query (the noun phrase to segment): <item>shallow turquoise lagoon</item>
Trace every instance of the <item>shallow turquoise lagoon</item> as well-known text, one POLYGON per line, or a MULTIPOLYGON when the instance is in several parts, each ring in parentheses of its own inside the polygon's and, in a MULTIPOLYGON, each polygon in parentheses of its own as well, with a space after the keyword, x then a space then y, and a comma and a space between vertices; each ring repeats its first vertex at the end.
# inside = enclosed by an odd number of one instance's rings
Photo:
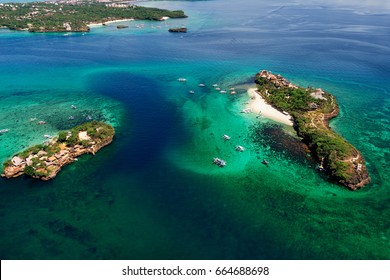
POLYGON ((138 22, 129 22, 129 28, 117 30, 115 25, 92 29, 88 34, 28 34, 0 29, 0 129, 8 128, 10 132, 0 135, 0 160, 4 161, 27 146, 45 141, 43 134, 55 134, 90 118, 110 122, 117 130, 115 141, 94 156, 84 156, 77 162, 64 168, 54 181, 42 182, 27 178, 0 181, 0 259, 390 259, 390 203, 389 167, 390 157, 390 60, 390 15, 388 10, 354 4, 350 6, 328 3, 305 5, 290 3, 246 0, 238 6, 231 1, 211 1, 172 1, 144 2, 143 5, 185 10, 190 18, 163 22, 143 22, 144 28, 137 28, 138 22), (249 100, 246 90, 253 85, 253 76, 263 68, 282 74, 297 85, 321 87, 334 94, 341 106, 341 115, 330 125, 361 150, 367 161, 372 183, 360 191, 352 192, 330 182, 315 170, 315 164, 302 150, 293 130, 258 116, 239 113, 249 100), (166 29, 185 24, 190 31, 185 34, 171 34, 166 29), (235 86, 237 95, 221 94, 211 86, 215 83, 225 90, 235 86), (211 163, 214 157, 225 159, 228 165, 221 169, 211 163), (236 144, 247 148, 241 153, 234 150, 236 144), (223 141, 222 134, 232 136, 229 141, 223 141), (267 166, 261 163, 264 158, 271 163, 267 166), (42 119, 47 125, 37 125, 42 119))

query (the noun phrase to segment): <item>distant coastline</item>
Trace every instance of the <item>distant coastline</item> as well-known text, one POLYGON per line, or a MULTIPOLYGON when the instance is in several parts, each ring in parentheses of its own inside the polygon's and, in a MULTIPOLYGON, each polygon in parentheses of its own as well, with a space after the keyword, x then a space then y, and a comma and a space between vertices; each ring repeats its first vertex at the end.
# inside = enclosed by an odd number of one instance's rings
POLYGON ((131 3, 119 3, 115 2, 109 3, 104 3, 94 1, 90 2, 79 2, 73 3, 51 2, 13 3, 0 3, 0 27, 7 28, 12 30, 42 33, 53 32, 89 32, 91 27, 100 26, 106 24, 125 21, 136 20, 142 20, 163 21, 170 18, 185 18, 187 17, 183 11, 179 10, 173 11, 162 9, 137 6, 131 3))

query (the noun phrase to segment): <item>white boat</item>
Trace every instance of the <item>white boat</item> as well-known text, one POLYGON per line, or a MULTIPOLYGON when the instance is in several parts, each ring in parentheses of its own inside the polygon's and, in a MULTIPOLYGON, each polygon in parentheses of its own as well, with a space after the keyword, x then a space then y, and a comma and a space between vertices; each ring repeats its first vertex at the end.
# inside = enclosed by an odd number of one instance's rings
POLYGON ((30 118, 30 122, 35 121, 38 119, 36 118, 30 118))
POLYGON ((218 84, 214 84, 211 86, 215 87, 218 87, 218 84))
POLYGON ((54 138, 50 135, 46 134, 43 136, 48 139, 54 138))
POLYGON ((221 137, 226 140, 230 140, 231 138, 231 137, 225 134, 221 137))
POLYGON ((1 131, 0 129, 0 134, 3 134, 9 132, 9 129, 2 129, 1 131))
POLYGON ((88 115, 86 118, 86 120, 92 120, 93 119, 92 116, 88 115))
POLYGON ((233 87, 228 90, 233 91, 236 89, 233 87))
POLYGON ((72 110, 73 109, 74 109, 78 108, 74 105, 71 105, 72 110))
POLYGON ((243 146, 237 145, 235 149, 236 151, 243 152, 245 149, 243 146))
POLYGON ((221 90, 220 92, 221 94, 225 94, 227 92, 225 90, 221 90))
POLYGON ((47 123, 44 121, 40 121, 36 124, 43 125, 47 123))
POLYGON ((196 92, 192 90, 189 91, 190 94, 194 94, 196 92))
POLYGON ((73 116, 69 116, 68 119, 70 120, 74 120, 76 118, 73 116))
POLYGON ((222 88, 216 87, 215 90, 220 91, 221 89, 222 88))
POLYGON ((214 158, 213 161, 213 163, 220 167, 224 167, 226 165, 226 161, 223 160, 218 158, 214 158))
POLYGON ((251 111, 251 109, 250 108, 246 108, 242 110, 241 109, 241 113, 250 113, 251 111))
POLYGON ((234 95, 235 93, 236 95, 236 91, 231 91, 230 94, 234 95))
POLYGON ((178 81, 181 82, 185 82, 188 81, 184 78, 179 78, 178 81))
POLYGON ((265 165, 268 165, 270 163, 265 159, 261 162, 265 165))
POLYGON ((201 83, 200 85, 199 83, 199 87, 205 87, 205 84, 201 83))

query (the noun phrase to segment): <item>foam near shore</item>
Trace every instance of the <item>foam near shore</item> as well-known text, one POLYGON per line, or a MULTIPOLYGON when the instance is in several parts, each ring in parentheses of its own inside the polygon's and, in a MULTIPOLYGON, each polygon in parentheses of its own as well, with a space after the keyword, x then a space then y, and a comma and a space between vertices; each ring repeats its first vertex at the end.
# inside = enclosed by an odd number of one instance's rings
POLYGON ((256 88, 251 88, 247 91, 250 98, 250 103, 249 101, 248 107, 252 112, 256 114, 260 114, 264 117, 275 121, 289 126, 293 126, 293 123, 289 114, 285 114, 276 109, 267 103, 266 102, 258 93, 256 88))

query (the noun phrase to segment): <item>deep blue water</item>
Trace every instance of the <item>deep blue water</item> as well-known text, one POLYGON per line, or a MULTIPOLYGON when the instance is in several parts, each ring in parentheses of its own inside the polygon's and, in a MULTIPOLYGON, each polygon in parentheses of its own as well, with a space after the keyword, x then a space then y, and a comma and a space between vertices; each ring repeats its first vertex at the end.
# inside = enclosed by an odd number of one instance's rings
POLYGON ((76 163, 68 166, 51 182, 41 182, 26 178, 0 181, 0 222, 2 231, 0 257, 4 259, 390 259, 389 201, 390 119, 390 11, 386 4, 339 3, 335 1, 325 3, 273 2, 247 0, 239 2, 216 0, 212 1, 172 1, 142 2, 143 5, 185 10, 189 18, 158 23, 144 21, 145 29, 136 29, 136 22, 131 22, 128 29, 117 30, 115 25, 93 29, 87 34, 29 34, 0 29, 0 129, 9 128, 10 132, 0 136, 0 160, 4 161, 25 147, 43 141, 43 134, 53 134, 85 121, 87 116, 112 123, 116 129, 115 141, 96 155, 83 157, 76 163), (329 182, 313 169, 313 165, 301 155, 286 147, 271 135, 283 135, 284 129, 270 121, 240 114, 243 104, 248 101, 246 87, 252 84, 254 75, 264 68, 285 76, 296 84, 323 88, 335 95, 341 107, 341 114, 330 125, 361 150, 367 161, 372 183, 361 190, 352 192, 329 182), (225 90, 235 85, 238 95, 218 94, 210 85, 216 82, 225 90), (170 34, 166 29, 184 24, 190 29, 187 34, 170 34), (229 161, 225 169, 218 168, 210 162, 217 155, 229 161), (253 139, 253 131, 267 131, 261 141, 253 139), (241 155, 233 150, 238 143, 248 148, 241 155), (46 126, 37 126, 30 118, 48 121, 46 126), (223 142, 220 136, 226 133, 233 137, 231 142, 223 142), (270 160, 268 168, 260 163, 264 156, 270 160), (187 83, 177 82, 180 77, 186 77, 187 83), (75 121, 68 121, 69 115, 75 115, 75 121), (206 83, 206 88, 199 88, 198 83, 206 83), (71 104, 77 104, 77 111, 70 108, 71 104))

